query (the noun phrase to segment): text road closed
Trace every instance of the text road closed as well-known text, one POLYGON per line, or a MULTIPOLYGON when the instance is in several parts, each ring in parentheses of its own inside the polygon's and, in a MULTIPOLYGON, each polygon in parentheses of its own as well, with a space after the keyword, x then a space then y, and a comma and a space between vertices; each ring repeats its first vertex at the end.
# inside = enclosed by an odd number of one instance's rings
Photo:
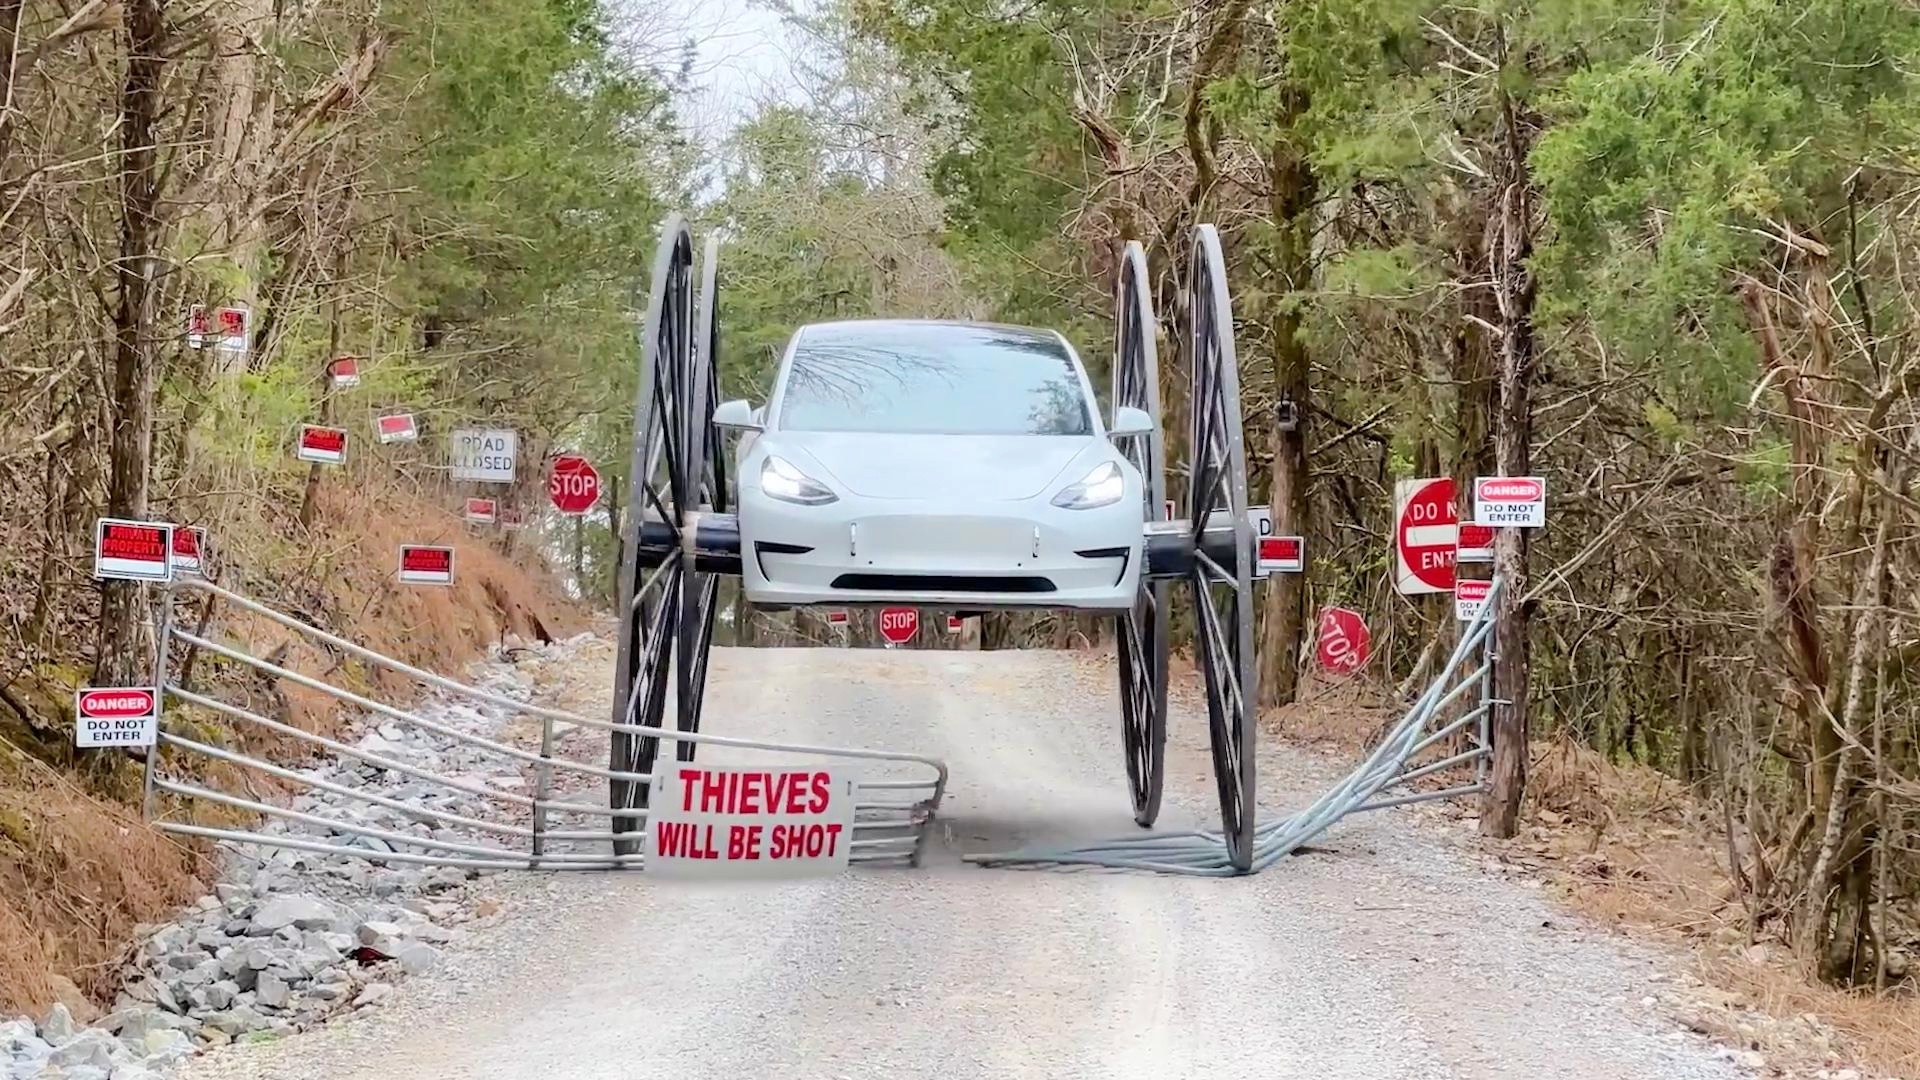
POLYGON ((849 862, 854 804, 852 780, 816 767, 716 767, 677 763, 669 767, 649 806, 647 872, 683 878, 762 879, 830 874, 845 869, 849 862))

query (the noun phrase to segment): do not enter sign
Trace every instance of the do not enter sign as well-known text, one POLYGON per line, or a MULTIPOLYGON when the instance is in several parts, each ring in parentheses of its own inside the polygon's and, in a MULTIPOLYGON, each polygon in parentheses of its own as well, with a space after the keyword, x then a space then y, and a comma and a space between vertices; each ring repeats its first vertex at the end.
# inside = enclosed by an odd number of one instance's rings
POLYGON ((548 481, 548 493, 553 504, 560 513, 567 515, 584 515, 599 498, 601 482, 597 470, 586 458, 576 455, 561 455, 554 460, 548 481))
POLYGON ((1454 480, 1449 477, 1400 481, 1396 484, 1395 581, 1397 590, 1403 594, 1451 592, 1453 587, 1457 536, 1457 518, 1454 480))
POLYGON ((879 619, 879 629, 885 640, 892 644, 903 644, 911 640, 917 632, 918 624, 918 613, 916 608, 890 607, 882 610, 879 619))

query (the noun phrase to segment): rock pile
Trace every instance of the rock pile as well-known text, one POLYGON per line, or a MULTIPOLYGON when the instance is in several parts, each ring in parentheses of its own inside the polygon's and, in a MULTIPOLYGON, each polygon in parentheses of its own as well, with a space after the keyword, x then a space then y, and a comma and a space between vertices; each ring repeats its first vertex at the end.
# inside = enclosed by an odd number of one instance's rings
MULTIPOLYGON (((56 1005, 39 1025, 26 1016, 0 1022, 0 1080, 152 1080, 169 1066, 203 1048, 302 1031, 340 1013, 373 1008, 391 995, 398 980, 431 972, 477 912, 466 883, 488 871, 408 864, 379 858, 382 852, 436 850, 346 833, 321 824, 275 819, 259 827, 265 833, 364 850, 354 855, 286 849, 235 851, 215 889, 166 925, 148 927, 111 1012, 83 1026, 66 1005, 56 1005)), ((514 848, 514 839, 433 819, 423 809, 495 822, 513 818, 512 806, 352 759, 328 757, 301 774, 355 793, 374 794, 400 806, 376 804, 350 794, 307 787, 290 801, 292 810, 423 840, 514 848)), ((371 717, 358 743, 366 751, 480 788, 516 792, 529 785, 518 761, 391 718, 371 717)), ((593 641, 587 634, 541 647, 511 643, 503 658, 480 664, 472 683, 496 695, 524 701, 533 696, 535 673, 593 641)), ((507 742, 510 711, 436 695, 420 705, 416 714, 448 728, 507 742)))

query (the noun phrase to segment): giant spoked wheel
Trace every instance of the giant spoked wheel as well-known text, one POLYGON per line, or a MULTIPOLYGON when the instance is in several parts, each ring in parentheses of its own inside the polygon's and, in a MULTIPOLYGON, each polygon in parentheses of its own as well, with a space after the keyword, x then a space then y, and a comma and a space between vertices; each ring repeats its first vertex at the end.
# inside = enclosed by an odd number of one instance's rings
POLYGON ((1256 700, 1252 589, 1254 539, 1249 515, 1236 353, 1224 261, 1217 231, 1211 224, 1195 228, 1187 280, 1189 326, 1184 342, 1192 390, 1186 515, 1193 531, 1194 562, 1188 577, 1194 593, 1196 631, 1207 691, 1209 734, 1224 835, 1231 865, 1242 872, 1251 868, 1255 815, 1254 711, 1256 700), (1202 533, 1224 534, 1231 531, 1232 566, 1210 555, 1202 533))
MULTIPOLYGON (((1131 610, 1115 617, 1123 745, 1134 818, 1141 827, 1150 827, 1158 816, 1164 789, 1168 654, 1167 583, 1142 573, 1131 610)), ((1118 446, 1144 477, 1142 523, 1161 520, 1165 513, 1164 453, 1161 433, 1155 317, 1144 249, 1136 240, 1125 243, 1116 274, 1112 405, 1116 428, 1123 408, 1142 409, 1154 422, 1148 434, 1118 439, 1118 446)))
MULTIPOLYGON (((703 249, 696 317, 687 386, 683 446, 688 447, 693 472, 686 488, 693 512, 724 512, 727 508, 727 481, 722 432, 711 422, 718 395, 718 237, 708 237, 703 249)), ((676 646, 677 726, 680 731, 698 732, 706 682, 720 575, 695 563, 686 567, 680 591, 681 608, 676 646)), ((678 760, 693 761, 697 744, 685 740, 676 744, 678 760)), ((683 515, 682 528, 695 527, 692 517, 683 515)))
MULTIPOLYGON (((682 596, 690 563, 678 541, 696 492, 695 452, 689 445, 693 407, 693 244, 685 222, 675 214, 665 223, 653 266, 640 344, 641 360, 635 406, 633 447, 622 536, 619 610, 621 618, 612 720, 622 724, 658 727, 666 709, 669 666, 687 605, 682 596), (642 555, 648 523, 659 523, 674 542, 642 555)), ((628 775, 609 777, 609 807, 615 810, 645 808, 650 790, 638 774, 651 773, 658 753, 658 737, 616 730, 611 736, 609 769, 628 775)), ((617 835, 644 831, 638 819, 614 817, 613 830, 617 835)), ((613 842, 617 855, 637 852, 640 838, 620 836, 613 842)))

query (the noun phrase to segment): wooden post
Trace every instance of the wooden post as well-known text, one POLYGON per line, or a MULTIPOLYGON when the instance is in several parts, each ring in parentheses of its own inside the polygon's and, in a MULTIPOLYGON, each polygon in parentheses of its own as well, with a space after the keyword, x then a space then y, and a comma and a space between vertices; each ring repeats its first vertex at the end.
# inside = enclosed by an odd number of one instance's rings
MULTIPOLYGON (((1531 253, 1533 206, 1531 180, 1526 160, 1528 138, 1516 116, 1516 106, 1505 91, 1498 92, 1499 130, 1495 175, 1499 186, 1488 231, 1489 260, 1499 318, 1499 404, 1495 426, 1496 462, 1501 476, 1529 475, 1531 420, 1529 391, 1535 348, 1532 320, 1536 286, 1526 262, 1531 253)), ((1511 527, 1497 530, 1494 570, 1503 583, 1494 618, 1496 658, 1493 671, 1492 757, 1489 784, 1480 823, 1483 834, 1503 838, 1515 834, 1525 784, 1529 734, 1528 666, 1527 557, 1526 530, 1511 527)))

